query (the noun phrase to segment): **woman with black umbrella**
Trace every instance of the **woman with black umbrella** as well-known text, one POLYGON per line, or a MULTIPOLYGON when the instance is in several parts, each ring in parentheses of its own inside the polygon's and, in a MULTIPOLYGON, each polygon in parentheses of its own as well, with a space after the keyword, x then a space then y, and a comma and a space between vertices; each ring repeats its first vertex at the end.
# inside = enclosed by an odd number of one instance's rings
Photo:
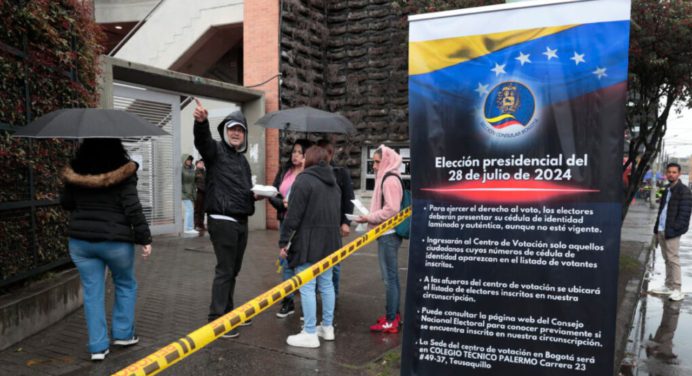
POLYGON ((142 244, 142 256, 147 257, 151 252, 151 234, 138 197, 136 172, 138 165, 130 159, 119 139, 86 139, 80 146, 74 159, 62 174, 65 185, 61 200, 62 206, 71 212, 68 230, 70 255, 79 272, 84 296, 84 309, 89 338, 88 347, 92 360, 103 360, 109 352, 110 343, 106 318, 104 297, 106 265, 110 270, 115 288, 115 300, 113 308, 111 333, 114 345, 127 346, 136 344, 139 340, 134 331, 134 319, 137 285, 134 275, 134 244, 142 244))

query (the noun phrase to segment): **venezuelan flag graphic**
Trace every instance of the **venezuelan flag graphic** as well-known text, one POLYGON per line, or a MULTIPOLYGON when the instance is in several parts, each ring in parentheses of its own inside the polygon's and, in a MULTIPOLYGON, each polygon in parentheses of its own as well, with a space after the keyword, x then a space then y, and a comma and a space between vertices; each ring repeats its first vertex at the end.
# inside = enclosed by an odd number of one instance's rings
POLYGON ((453 38, 458 47, 453 49, 449 40, 443 40, 445 49, 435 50, 441 41, 412 42, 411 48, 417 50, 418 54, 410 54, 410 86, 412 103, 435 101, 467 113, 474 124, 487 126, 499 135, 515 135, 530 127, 541 126, 540 112, 544 108, 621 84, 627 80, 627 65, 629 21, 612 21, 562 27, 527 29, 488 35, 453 38))

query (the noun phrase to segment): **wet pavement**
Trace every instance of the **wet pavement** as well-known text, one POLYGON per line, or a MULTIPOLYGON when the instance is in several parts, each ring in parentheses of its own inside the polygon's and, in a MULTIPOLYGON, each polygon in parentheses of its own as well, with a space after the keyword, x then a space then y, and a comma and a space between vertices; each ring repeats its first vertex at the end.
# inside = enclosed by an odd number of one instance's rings
MULTIPOLYGON (((119 370, 205 324, 215 259, 209 238, 181 238, 169 236, 155 238, 153 255, 147 260, 137 259, 136 270, 139 286, 137 310, 137 332, 141 339, 139 345, 126 349, 114 349, 104 362, 92 363, 86 350, 86 329, 82 309, 77 310, 56 324, 0 353, 0 375, 105 375, 119 370)), ((385 335, 369 333, 368 327, 384 310, 384 288, 380 278, 375 244, 370 244, 345 261, 335 318, 336 338, 335 342, 322 342, 320 349, 299 349, 286 346, 285 338, 300 331, 300 320, 297 314, 283 320, 274 317, 278 307, 273 307, 256 317, 252 326, 241 328, 241 337, 234 339, 219 339, 165 371, 168 375, 312 375, 380 375, 373 362, 390 351, 399 352, 402 333, 385 335)), ((639 289, 647 257, 655 212, 640 203, 631 208, 622 230, 617 327, 616 333, 625 340, 633 310, 639 299, 639 289)), ((253 231, 251 235, 236 290, 236 301, 244 302, 273 287, 280 280, 275 267, 278 234, 274 231, 253 231)), ((399 254, 400 279, 405 290, 409 243, 405 241, 399 254)), ((661 309, 653 319, 653 331, 660 320, 661 309)), ((398 365, 394 363, 388 371, 398 375, 398 365)), ((677 332, 683 330, 685 319, 680 318, 677 332)), ((649 302, 649 314, 653 311, 649 302)))
MULTIPOLYGON (((76 311, 55 325, 0 352, 0 375, 106 375, 121 369, 205 324, 208 308, 215 257, 208 237, 200 238, 156 237, 152 256, 147 261, 137 258, 136 271, 139 287, 136 314, 136 330, 141 339, 139 345, 124 349, 113 348, 104 362, 92 363, 86 350, 86 329, 82 308, 76 311)), ((297 375, 323 374, 332 375, 369 375, 371 363, 401 343, 401 333, 384 335, 369 332, 369 327, 384 310, 384 288, 380 278, 375 244, 370 244, 350 257, 342 267, 340 289, 335 316, 335 342, 324 342, 319 349, 304 349, 289 347, 285 342, 287 336, 299 332, 302 325, 298 313, 282 320, 274 317, 279 307, 272 307, 255 318, 252 325, 240 328, 240 337, 233 339, 221 338, 163 372, 169 375, 297 375)), ((255 231, 250 233, 248 246, 236 287, 236 301, 242 303, 268 290, 281 281, 274 265, 278 254, 277 231, 255 231)), ((404 284, 409 246, 405 241, 399 254, 400 278, 404 284)), ((108 293, 112 297, 112 285, 108 293)))
POLYGON ((624 376, 637 375, 675 376, 692 375, 692 232, 681 237, 680 257, 682 276, 682 290, 687 296, 683 301, 677 302, 668 301, 667 296, 645 293, 647 291, 663 285, 665 278, 665 266, 659 247, 651 256, 648 266, 648 280, 645 280, 642 290, 644 292, 638 302, 635 315, 632 331, 629 336, 626 358, 621 369, 620 374, 624 376))

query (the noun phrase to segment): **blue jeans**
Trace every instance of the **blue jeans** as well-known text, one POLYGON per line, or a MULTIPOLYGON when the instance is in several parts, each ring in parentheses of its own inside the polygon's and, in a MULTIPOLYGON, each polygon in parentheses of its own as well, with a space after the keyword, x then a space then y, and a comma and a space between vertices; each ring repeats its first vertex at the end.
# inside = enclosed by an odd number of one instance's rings
POLYGON ((112 329, 111 333, 114 340, 129 339, 134 336, 134 323, 137 283, 134 276, 134 247, 132 243, 110 241, 94 242, 69 238, 69 249, 70 255, 79 272, 84 296, 84 310, 88 333, 88 351, 92 353, 100 352, 108 349, 110 344, 105 311, 105 266, 111 270, 115 291, 115 298, 112 315, 112 329))
MULTIPOLYGON (((279 262, 282 267, 282 281, 285 281, 291 278, 296 274, 294 269, 289 267, 289 263, 288 263, 287 259, 279 259, 280 261, 279 262)), ((294 293, 290 293, 292 294, 286 295, 284 299, 287 301, 291 301, 292 302, 294 297, 294 293)))
POLYGON ((378 256, 380 269, 386 292, 386 315, 387 321, 393 321, 399 311, 400 299, 400 287, 398 269, 398 251, 403 239, 393 232, 392 234, 384 235, 378 238, 378 256))
MULTIPOLYGON (((296 274, 294 269, 289 267, 288 259, 279 259, 279 263, 282 268, 282 282, 287 280, 291 278, 296 274)), ((294 298, 294 293, 285 296, 284 300, 292 302, 294 298)), ((281 233, 283 229, 284 221, 281 219, 279 227, 279 233, 281 233)))
POLYGON ((339 281, 340 275, 341 263, 338 264, 332 267, 333 281, 335 297, 338 297, 339 289, 339 281))
POLYGON ((194 229, 193 224, 194 226, 194 211, 193 202, 194 201, 185 199, 183 200, 184 210, 184 231, 189 231, 194 229))
MULTIPOLYGON (((316 333, 316 290, 318 287, 322 300, 322 325, 327 326, 331 326, 333 322, 335 298, 332 280, 332 269, 330 268, 315 279, 312 279, 300 288, 302 313, 304 317, 304 328, 305 332, 312 334, 316 333)), ((311 263, 306 263, 295 267, 296 274, 311 267, 311 263)))

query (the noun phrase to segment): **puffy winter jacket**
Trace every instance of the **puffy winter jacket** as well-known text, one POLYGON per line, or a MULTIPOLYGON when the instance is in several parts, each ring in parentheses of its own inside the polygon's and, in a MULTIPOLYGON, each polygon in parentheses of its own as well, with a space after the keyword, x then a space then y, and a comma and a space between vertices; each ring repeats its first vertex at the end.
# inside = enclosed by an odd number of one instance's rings
POLYGON ((689 188, 679 181, 677 183, 667 188, 662 195, 658 212, 657 220, 654 229, 654 233, 658 233, 660 215, 667 199, 667 195, 671 194, 668 204, 665 227, 665 238, 669 239, 681 236, 688 231, 690 216, 692 212, 692 195, 689 188))
POLYGON ((115 170, 97 175, 84 175, 76 173, 71 167, 66 167, 63 172, 64 189, 61 195, 61 203, 64 208, 71 211, 68 229, 68 235, 74 238, 91 241, 116 241, 129 242, 144 245, 150 244, 152 240, 150 230, 143 213, 137 192, 137 180, 136 171, 138 167, 135 162, 129 162, 115 170))
MULTIPOLYGON (((251 191, 252 183, 250 166, 243 154, 239 152, 224 141, 216 141, 211 138, 208 119, 203 122, 195 122, 193 131, 195 146, 202 156, 205 162, 206 170, 205 211, 210 214, 219 214, 233 217, 238 220, 245 220, 255 212, 254 196, 251 191)), ((224 126, 230 121, 236 121, 242 123, 247 130, 245 118, 239 110, 228 116, 218 125, 217 129, 222 140, 226 140, 224 126)), ((245 141, 247 145, 247 131, 245 141)))

